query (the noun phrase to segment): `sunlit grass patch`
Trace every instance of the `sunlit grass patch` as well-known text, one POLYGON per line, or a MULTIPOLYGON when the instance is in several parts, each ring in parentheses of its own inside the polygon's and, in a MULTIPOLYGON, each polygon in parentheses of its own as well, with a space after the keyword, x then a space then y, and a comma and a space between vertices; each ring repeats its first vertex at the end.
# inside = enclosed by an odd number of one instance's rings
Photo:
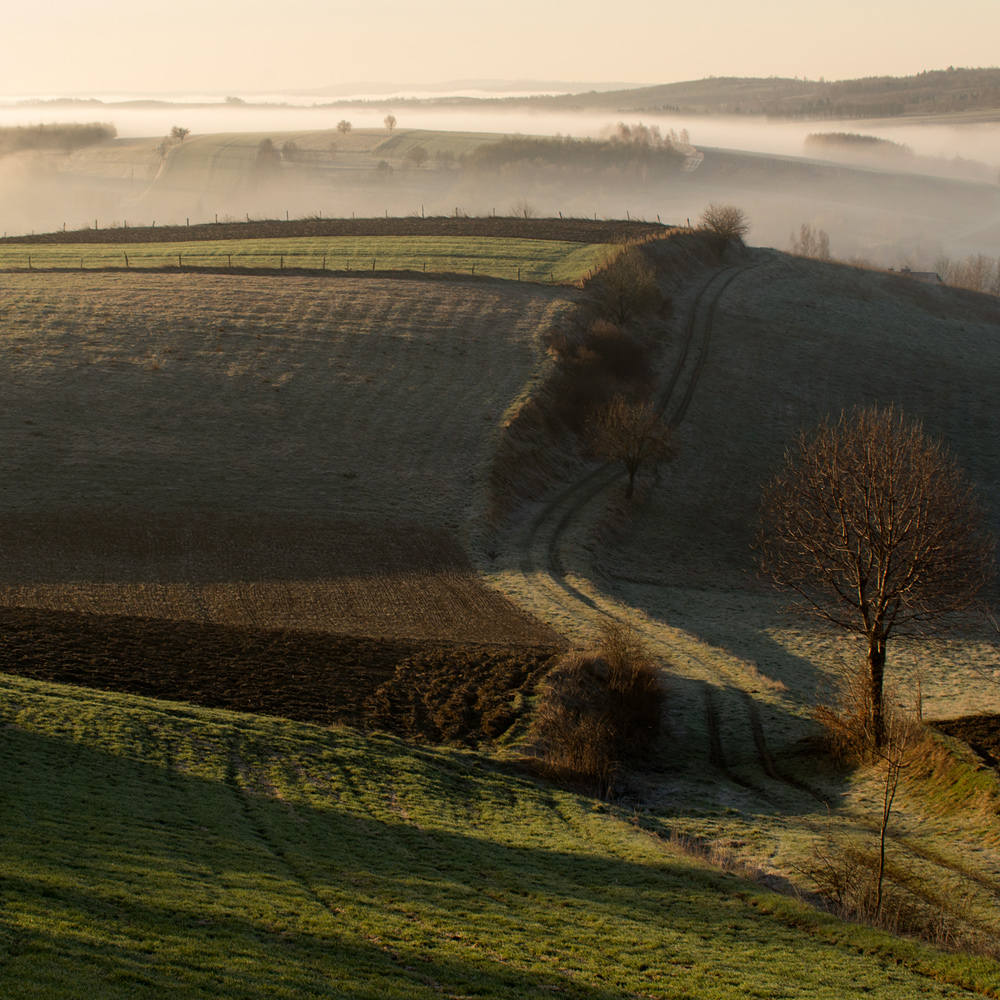
POLYGON ((115 267, 138 269, 161 268, 305 269, 326 271, 452 273, 537 282, 573 283, 604 261, 607 246, 559 241, 481 237, 294 237, 275 239, 219 240, 131 244, 61 244, 0 246, 0 268, 78 268, 82 270, 115 267))
POLYGON ((1 987, 5 997, 155 997, 168 987, 190 997, 347 997, 444 995, 617 997, 651 995, 843 997, 863 988, 890 997, 949 995, 947 981, 1000 985, 996 969, 848 927, 710 869, 586 798, 542 786, 469 752, 420 750, 393 739, 150 702, 7 679, 0 684, 0 749, 5 760, 3 914, 0 919, 1 987))

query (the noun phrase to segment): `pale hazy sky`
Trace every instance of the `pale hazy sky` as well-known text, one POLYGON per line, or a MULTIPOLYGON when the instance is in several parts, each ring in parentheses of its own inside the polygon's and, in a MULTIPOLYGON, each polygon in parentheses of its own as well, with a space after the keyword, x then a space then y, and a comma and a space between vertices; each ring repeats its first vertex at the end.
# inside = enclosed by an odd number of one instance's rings
POLYGON ((391 81, 425 83, 464 78, 622 80, 650 83, 694 79, 710 75, 848 77, 888 74, 899 75, 935 68, 996 65, 1000 60, 1000 0, 840 0, 685 0, 508 0, 494 4, 465 0, 351 0, 177 0, 156 4, 133 0, 50 0, 4 5, 5 54, 0 66, 0 95, 187 91, 222 95, 321 87, 348 81, 391 81))

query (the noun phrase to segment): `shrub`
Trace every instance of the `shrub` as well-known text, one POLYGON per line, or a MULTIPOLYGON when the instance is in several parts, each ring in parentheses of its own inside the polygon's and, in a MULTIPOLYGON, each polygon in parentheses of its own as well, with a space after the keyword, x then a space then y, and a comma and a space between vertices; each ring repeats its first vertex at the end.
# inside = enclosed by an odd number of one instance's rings
POLYGON ((537 763, 547 777, 603 794, 610 793, 623 767, 642 758, 659 732, 663 693, 658 670, 636 631, 629 625, 609 620, 600 627, 596 649, 567 653, 548 677, 532 727, 537 763))
POLYGON ((655 270, 637 245, 628 243, 613 251, 595 277, 592 287, 599 307, 608 318, 621 325, 625 324, 633 317, 652 310, 659 305, 660 295, 655 278, 655 270))

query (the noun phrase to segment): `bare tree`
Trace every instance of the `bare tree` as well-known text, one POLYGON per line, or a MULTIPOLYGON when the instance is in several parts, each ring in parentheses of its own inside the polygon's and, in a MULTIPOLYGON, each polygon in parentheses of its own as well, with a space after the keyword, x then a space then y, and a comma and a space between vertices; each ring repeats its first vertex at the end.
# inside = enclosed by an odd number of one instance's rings
POLYGON ((384 126, 391 135, 397 123, 397 119, 393 114, 389 113, 385 117, 383 121, 384 126))
POLYGON ((350 121, 345 119, 341 119, 337 124, 337 128, 342 134, 346 135, 353 127, 350 121))
POLYGON ((799 595, 794 607, 831 625, 864 636, 868 643, 867 664, 873 741, 876 751, 884 744, 883 681, 887 642, 891 636, 927 636, 932 626, 954 620, 972 609, 993 572, 993 540, 984 529, 984 515, 970 485, 944 447, 924 435, 920 424, 907 421, 901 410, 862 407, 832 423, 827 419, 810 435, 803 434, 786 453, 784 466, 763 489, 761 525, 755 547, 759 568, 778 585, 799 595))
POLYGON ((281 156, 271 137, 260 140, 255 158, 255 171, 258 180, 263 181, 273 179, 280 170, 280 164, 281 156))
POLYGON ((750 222, 744 211, 736 206, 716 203, 711 203, 703 212, 700 218, 701 228, 715 234, 719 241, 719 251, 721 256, 730 241, 742 242, 751 229, 750 222))
POLYGON ((599 271, 594 283, 594 289, 603 311, 616 323, 625 324, 634 316, 657 305, 660 298, 653 267, 636 244, 624 244, 612 251, 599 271))
POLYGON ((674 453, 670 428, 663 424, 651 402, 642 400, 636 401, 619 394, 598 409, 590 422, 589 433, 590 443, 597 453, 608 460, 623 462, 628 473, 627 500, 633 496, 635 478, 643 464, 670 458, 674 453))
POLYGON ((811 225, 803 223, 797 238, 794 233, 790 234, 790 252, 795 255, 825 260, 830 259, 829 238, 828 234, 821 228, 813 229, 811 225))
POLYGON ((170 138, 178 141, 183 142, 190 133, 190 129, 174 125, 170 131, 170 138))
POLYGON ((520 218, 528 219, 534 217, 537 213, 536 207, 525 198, 521 196, 510 208, 511 215, 520 218))

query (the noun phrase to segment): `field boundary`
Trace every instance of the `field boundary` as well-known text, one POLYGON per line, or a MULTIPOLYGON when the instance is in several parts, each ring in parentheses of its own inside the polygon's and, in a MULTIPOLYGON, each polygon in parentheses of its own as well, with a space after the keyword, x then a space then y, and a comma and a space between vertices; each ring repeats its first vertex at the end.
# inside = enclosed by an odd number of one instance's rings
POLYGON ((0 238, 0 245, 91 244, 129 244, 307 237, 442 236, 491 237, 608 244, 657 238, 671 231, 670 225, 629 220, 605 220, 570 218, 523 218, 489 216, 485 217, 409 217, 266 220, 229 221, 184 225, 99 228, 5 237, 0 238))

